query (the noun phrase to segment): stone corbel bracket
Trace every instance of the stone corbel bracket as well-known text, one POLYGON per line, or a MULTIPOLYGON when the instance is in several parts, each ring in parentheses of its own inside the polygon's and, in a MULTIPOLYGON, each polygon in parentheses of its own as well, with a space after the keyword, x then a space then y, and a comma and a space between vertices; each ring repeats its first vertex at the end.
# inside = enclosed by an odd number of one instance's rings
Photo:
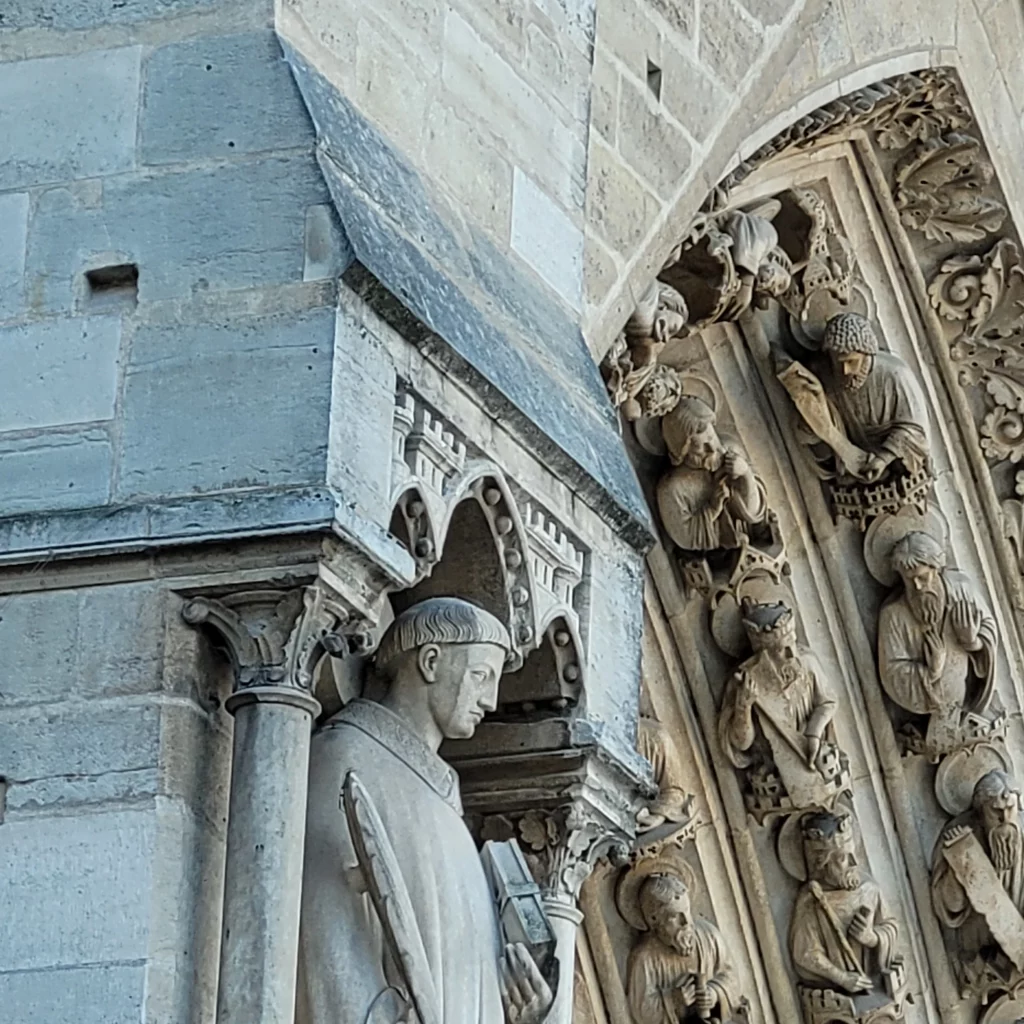
POLYGON ((403 525, 417 568, 416 583, 428 578, 442 558, 456 512, 464 501, 475 501, 486 519, 503 579, 503 619, 508 625, 514 649, 511 670, 519 670, 531 653, 548 642, 562 679, 570 685, 570 698, 582 686, 585 661, 576 596, 587 570, 587 551, 552 514, 509 482, 502 470, 490 460, 471 452, 455 428, 408 390, 400 390, 396 398, 392 453, 392 529, 403 525))

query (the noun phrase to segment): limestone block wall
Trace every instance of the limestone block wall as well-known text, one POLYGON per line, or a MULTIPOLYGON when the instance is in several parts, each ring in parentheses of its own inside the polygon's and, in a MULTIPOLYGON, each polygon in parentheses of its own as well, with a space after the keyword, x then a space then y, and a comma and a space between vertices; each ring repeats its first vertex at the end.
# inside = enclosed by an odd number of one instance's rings
POLYGON ((5 140, 0 179, 0 360, 0 467, 3 516, 137 503, 181 495, 242 489, 290 487, 323 479, 335 275, 342 265, 343 246, 312 151, 313 130, 271 30, 267 4, 193 5, 130 5, 106 22, 93 4, 19 5, 0 22, 0 135, 5 140), (135 267, 137 285, 116 280, 106 289, 101 271, 112 266, 135 267))

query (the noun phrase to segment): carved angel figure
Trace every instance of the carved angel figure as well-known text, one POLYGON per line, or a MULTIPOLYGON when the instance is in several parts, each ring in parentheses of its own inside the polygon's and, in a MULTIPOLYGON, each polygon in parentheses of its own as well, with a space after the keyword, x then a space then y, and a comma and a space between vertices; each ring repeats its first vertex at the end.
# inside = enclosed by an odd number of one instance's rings
POLYGON ((553 1001, 551 990, 524 945, 503 945, 496 906, 476 846, 462 818, 457 775, 436 753, 443 738, 470 737, 486 712, 495 708, 498 683, 511 642, 502 622, 467 601, 447 597, 425 600, 400 613, 382 638, 377 656, 378 667, 391 683, 384 701, 352 700, 313 737, 298 960, 297 1024, 400 1024, 414 1018, 424 1024, 542 1024, 553 1001))
POLYGON ((958 962, 967 980, 982 977, 989 966, 1002 976, 1024 969, 1024 834, 1021 824, 1021 793, 1007 773, 992 769, 979 780, 974 789, 971 810, 953 821, 942 833, 933 854, 931 892, 936 913, 944 925, 956 932, 958 962))
POLYGON ((688 1020, 732 1021, 740 1003, 735 991, 736 979, 721 933, 714 924, 693 913, 688 885, 679 874, 651 874, 641 884, 638 896, 639 908, 647 933, 630 953, 627 972, 627 996, 635 1024, 676 1024, 688 1020))
POLYGON ((718 434, 715 411, 699 397, 684 395, 662 422, 662 432, 673 468, 662 476, 657 487, 657 501, 662 522, 668 535, 679 548, 689 551, 707 551, 739 548, 746 537, 750 526, 764 522, 768 514, 766 491, 763 484, 754 474, 746 460, 738 451, 726 448, 718 434))
POLYGON ((722 223, 722 231, 731 241, 731 257, 736 270, 735 292, 729 299, 725 309, 719 319, 732 320, 754 305, 765 307, 769 298, 779 298, 787 292, 792 282, 792 270, 789 258, 780 247, 778 233, 772 222, 781 210, 781 203, 777 200, 770 200, 749 211, 736 210, 727 214, 722 223))
POLYGON ((727 686, 719 720, 719 738, 724 752, 738 769, 754 768, 757 779, 778 778, 792 807, 802 809, 831 806, 846 777, 847 760, 837 744, 832 721, 838 704, 825 683, 820 666, 810 649, 798 644, 792 610, 783 603, 758 604, 745 600, 742 607, 743 621, 755 653, 741 665, 727 686))
POLYGON ((878 643, 880 680, 887 694, 897 704, 913 713, 930 715, 924 746, 933 759, 962 745, 961 723, 966 707, 969 679, 974 678, 971 710, 984 711, 993 693, 996 648, 998 640, 997 625, 979 590, 965 574, 945 566, 945 551, 935 539, 922 531, 911 531, 895 545, 890 558, 903 586, 885 601, 879 615, 878 643))
POLYGON ((852 819, 848 813, 812 812, 801 819, 801 833, 808 878, 796 898, 790 930, 790 952, 799 978, 806 1009, 834 1004, 836 995, 843 992, 849 996, 887 987, 883 976, 902 965, 895 951, 899 925, 887 910, 876 882, 860 869, 856 855, 852 819))
POLYGON ((826 325, 822 349, 830 357, 821 379, 797 361, 791 363, 778 374, 811 431, 835 452, 839 476, 872 484, 886 478, 897 465, 911 475, 929 467, 929 442, 925 401, 917 381, 907 364, 895 354, 881 351, 873 328, 866 318, 854 312, 835 314, 826 325))

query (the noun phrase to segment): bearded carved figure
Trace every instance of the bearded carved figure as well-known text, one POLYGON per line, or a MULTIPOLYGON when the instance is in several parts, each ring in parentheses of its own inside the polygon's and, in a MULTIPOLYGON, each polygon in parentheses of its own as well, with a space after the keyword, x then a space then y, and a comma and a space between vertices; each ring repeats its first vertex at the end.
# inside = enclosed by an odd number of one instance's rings
MULTIPOLYGON (((680 873, 653 873, 641 880, 634 896, 635 905, 628 918, 633 926, 646 933, 630 954, 627 971, 627 999, 636 1024, 672 1024, 692 1020, 714 1020, 722 1023, 745 1019, 744 1002, 736 994, 736 977, 718 927, 692 912, 690 886, 680 873)), ((623 902, 620 885, 620 907, 623 902)))
POLYGON ((942 923, 956 934, 957 965, 967 986, 996 977, 1007 978, 1024 970, 1024 837, 1021 826, 1021 793, 1006 771, 993 770, 984 775, 975 786, 970 810, 953 821, 941 835, 933 857, 931 889, 934 908, 942 923))
POLYGON ((797 642, 793 610, 783 603, 761 604, 745 600, 742 605, 743 622, 754 652, 739 668, 727 687, 719 719, 719 737, 723 750, 735 767, 746 770, 754 793, 747 798, 752 812, 829 807, 849 783, 848 762, 836 741, 833 723, 837 703, 811 650, 797 642))
POLYGON ((838 1019, 856 1021, 875 1019, 898 1020, 905 982, 902 961, 896 952, 898 925, 885 906, 877 882, 861 870, 857 857, 852 816, 843 812, 811 812, 800 819, 801 837, 807 879, 796 898, 789 936, 791 956, 800 982, 801 997, 808 1024, 838 1019), (884 1006, 885 1017, 878 1016, 884 1006))
POLYGON ((922 391, 910 367, 896 355, 881 350, 872 323, 858 313, 846 312, 831 317, 825 327, 822 349, 827 356, 820 378, 799 362, 790 361, 778 374, 815 440, 826 443, 834 455, 835 466, 823 474, 837 480, 832 493, 839 513, 866 524, 868 519, 883 512, 894 513, 906 505, 926 506, 931 477, 926 405, 922 391))
POLYGON ((662 421, 662 431, 672 468, 661 477, 657 489, 657 501, 662 523, 673 542, 683 550, 700 552, 739 548, 747 539, 750 527, 766 522, 768 515, 766 490, 741 453, 725 446, 718 433, 715 412, 705 401, 685 394, 662 421))
POLYGON ((971 681, 971 711, 983 711, 993 693, 997 631, 995 620, 970 578, 953 568, 945 568, 945 551, 935 539, 922 531, 911 531, 895 545, 890 558, 903 586, 885 601, 880 612, 878 637, 879 673, 884 690, 895 703, 913 713, 930 716, 924 748, 933 759, 960 747, 964 741, 962 724, 968 696, 968 685, 971 681))

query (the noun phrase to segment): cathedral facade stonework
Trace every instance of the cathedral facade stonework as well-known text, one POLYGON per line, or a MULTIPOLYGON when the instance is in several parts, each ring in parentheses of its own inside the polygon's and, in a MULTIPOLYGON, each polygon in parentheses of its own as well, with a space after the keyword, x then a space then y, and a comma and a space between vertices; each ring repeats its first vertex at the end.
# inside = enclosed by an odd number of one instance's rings
POLYGON ((182 0, 117 4, 18 1, 0 16, 0 780, 0 1018, 13 1024, 932 1024, 1009 1024, 1024 1017, 1024 475, 1024 208, 1024 12, 1015 0, 867 5, 856 0, 336 0, 182 0))

